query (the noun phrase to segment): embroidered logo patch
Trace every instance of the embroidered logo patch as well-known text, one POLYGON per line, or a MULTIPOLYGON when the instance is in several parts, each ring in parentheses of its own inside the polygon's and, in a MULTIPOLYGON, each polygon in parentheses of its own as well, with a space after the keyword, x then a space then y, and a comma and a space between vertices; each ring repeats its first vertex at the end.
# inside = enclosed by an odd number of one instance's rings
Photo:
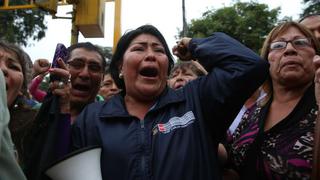
POLYGON ((177 128, 183 128, 188 126, 188 125, 193 123, 195 119, 194 115, 192 111, 187 112, 187 113, 180 117, 172 117, 167 123, 163 124, 157 124, 153 129, 153 135, 154 135, 158 132, 165 134, 166 134, 177 128))

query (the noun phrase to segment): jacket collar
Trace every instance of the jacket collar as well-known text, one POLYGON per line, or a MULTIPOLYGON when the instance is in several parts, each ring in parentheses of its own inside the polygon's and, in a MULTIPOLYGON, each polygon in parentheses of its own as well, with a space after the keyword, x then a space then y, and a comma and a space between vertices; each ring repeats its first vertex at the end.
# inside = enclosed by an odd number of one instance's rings
POLYGON ((184 90, 185 89, 181 88, 178 90, 174 90, 170 88, 167 87, 162 93, 158 99, 157 104, 154 109, 155 110, 156 110, 160 109, 169 104, 177 103, 185 101, 184 90))
MULTIPOLYGON (((101 110, 99 114, 99 117, 129 117, 131 116, 126 109, 123 96, 119 94, 114 96, 103 104, 101 110)), ((177 103, 185 101, 185 96, 183 95, 184 91, 183 88, 176 90, 176 91, 172 89, 167 87, 161 94, 158 99, 155 106, 151 111, 156 111, 168 105, 168 104, 177 103)))

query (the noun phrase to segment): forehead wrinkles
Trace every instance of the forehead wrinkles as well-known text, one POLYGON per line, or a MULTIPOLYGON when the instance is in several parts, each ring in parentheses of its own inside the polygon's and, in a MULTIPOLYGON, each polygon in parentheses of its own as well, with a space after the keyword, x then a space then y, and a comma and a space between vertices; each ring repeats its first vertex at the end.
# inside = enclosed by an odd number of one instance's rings
POLYGON ((19 62, 18 58, 15 53, 10 51, 11 52, 6 51, 2 49, 0 49, 0 60, 8 60, 12 62, 19 63, 20 65, 20 60, 19 62))
POLYGON ((100 54, 97 52, 93 50, 89 50, 84 48, 77 48, 73 50, 72 49, 69 60, 75 59, 90 60, 99 61, 102 65, 102 60, 100 54))
POLYGON ((279 29, 279 30, 275 35, 273 39, 273 40, 282 38, 283 39, 289 40, 297 38, 297 37, 302 38, 306 38, 307 36, 302 30, 294 26, 290 26, 285 28, 279 29), (292 39, 287 39, 287 38, 291 38, 292 39))
POLYGON ((295 28, 288 28, 288 29, 284 31, 281 33, 280 33, 276 36, 275 36, 271 42, 279 40, 291 40, 299 38, 307 38, 306 35, 299 30, 295 28))
POLYGON ((130 45, 130 46, 139 45, 145 46, 149 46, 149 45, 153 47, 163 47, 161 43, 159 42, 147 40, 146 41, 140 40, 136 41, 133 41, 130 45))
POLYGON ((130 44, 130 46, 134 44, 148 45, 149 43, 152 46, 163 46, 159 39, 156 37, 152 35, 148 34, 142 34, 138 36, 134 39, 132 41, 130 44))
POLYGON ((305 36, 297 35, 298 36, 288 37, 290 38, 286 37, 279 37, 275 38, 272 42, 283 41, 292 41, 298 39, 303 39, 301 38, 305 39, 306 37, 305 36))
POLYGON ((91 63, 89 64, 93 63, 97 64, 102 65, 102 61, 99 56, 94 57, 96 56, 95 55, 93 56, 90 55, 90 56, 85 55, 81 54, 82 55, 78 54, 74 56, 72 56, 69 60, 69 62, 74 61, 81 61, 85 63, 91 63))

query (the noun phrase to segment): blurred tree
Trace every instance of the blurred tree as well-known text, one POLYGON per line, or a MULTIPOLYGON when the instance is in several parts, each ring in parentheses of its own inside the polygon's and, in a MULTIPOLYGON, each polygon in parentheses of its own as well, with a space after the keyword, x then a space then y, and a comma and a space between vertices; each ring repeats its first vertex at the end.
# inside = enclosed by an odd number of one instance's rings
MULTIPOLYGON (((5 40, 9 42, 25 46, 29 45, 29 39, 35 40, 39 40, 45 37, 45 31, 47 27, 44 21, 44 16, 49 13, 38 9, 19 9, 17 10, 0 10, 0 22, 1 26, 0 31, 0 39, 5 40)), ((11 5, 22 5, 28 3, 24 0, 17 0, 13 1, 9 1, 11 5)))
POLYGON ((112 57, 112 47, 104 47, 99 45, 95 45, 97 46, 101 49, 103 54, 106 59, 107 64, 109 65, 112 57))
MULTIPOLYGON (((188 26, 187 36, 192 37, 205 37, 210 35, 214 32, 220 31, 225 33, 240 41, 241 42, 258 53, 266 36, 271 30, 278 21, 278 16, 280 12, 280 8, 272 9, 270 11, 268 5, 264 4, 260 4, 255 2, 238 2, 230 7, 224 7, 220 9, 214 10, 209 10, 203 13, 202 18, 198 19, 193 19, 188 26)), ((179 32, 179 37, 181 37, 181 32, 179 32)))
POLYGON ((110 47, 104 47, 100 46, 100 48, 101 48, 103 53, 105 57, 105 58, 110 59, 111 59, 112 55, 112 48, 110 47))
POLYGON ((302 1, 306 4, 306 8, 304 9, 302 15, 301 13, 301 17, 303 17, 307 15, 314 14, 320 14, 320 1, 318 0, 304 0, 302 1))

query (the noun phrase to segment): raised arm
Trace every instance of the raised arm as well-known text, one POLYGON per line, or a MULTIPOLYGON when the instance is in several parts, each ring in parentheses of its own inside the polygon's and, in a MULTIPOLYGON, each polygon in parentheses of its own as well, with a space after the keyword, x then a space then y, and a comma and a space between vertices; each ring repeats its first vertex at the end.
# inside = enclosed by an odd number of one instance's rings
POLYGON ((268 64, 266 60, 262 60, 257 54, 234 39, 223 33, 214 33, 213 35, 207 38, 183 38, 173 49, 173 53, 183 60, 197 59, 209 73, 208 75, 201 78, 191 86, 191 93, 198 93, 199 95, 203 113, 207 122, 219 136, 224 134, 234 118, 244 103, 252 94, 265 80, 268 74, 268 64))

